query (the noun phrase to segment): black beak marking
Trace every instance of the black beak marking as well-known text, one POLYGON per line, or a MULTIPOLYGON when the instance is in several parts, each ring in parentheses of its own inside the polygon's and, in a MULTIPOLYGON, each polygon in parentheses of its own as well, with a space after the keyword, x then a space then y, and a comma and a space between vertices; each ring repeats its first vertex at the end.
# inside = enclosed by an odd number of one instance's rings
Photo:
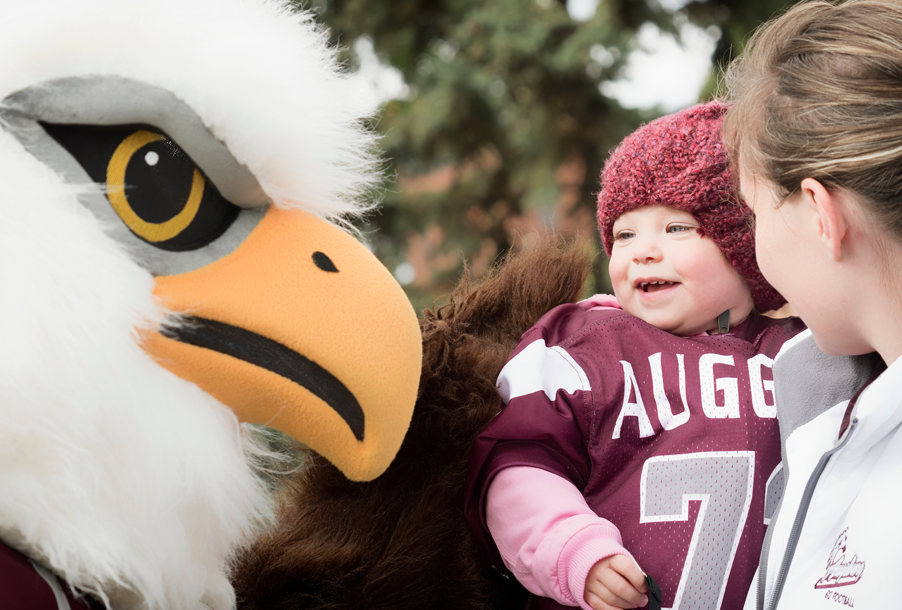
POLYGON ((364 439, 365 418, 364 413, 356 398, 341 381, 320 365, 278 342, 243 328, 212 320, 193 316, 181 316, 182 323, 162 326, 160 332, 164 336, 187 344, 212 350, 244 361, 277 374, 303 387, 325 402, 344 419, 359 442, 364 439))
POLYGON ((324 271, 334 273, 339 271, 331 259, 324 252, 316 251, 312 256, 312 258, 317 267, 324 271))

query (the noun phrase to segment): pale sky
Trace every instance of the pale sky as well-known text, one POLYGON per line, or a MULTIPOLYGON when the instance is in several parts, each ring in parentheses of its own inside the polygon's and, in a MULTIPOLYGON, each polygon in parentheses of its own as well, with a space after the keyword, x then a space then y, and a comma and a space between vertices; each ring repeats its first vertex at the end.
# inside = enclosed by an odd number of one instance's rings
MULTIPOLYGON (((711 65, 710 59, 720 34, 717 28, 700 29, 677 16, 676 20, 679 33, 679 40, 650 23, 644 24, 638 32, 637 41, 639 48, 629 54, 620 80, 603 83, 602 92, 606 95, 615 98, 624 106, 632 108, 649 108, 660 104, 665 111, 672 112, 697 102, 699 93, 707 78, 711 65)), ((599 0, 567 0, 568 11, 575 20, 589 20, 594 14, 599 0)), ((687 4, 689 0, 656 0, 659 5, 669 12, 675 12, 687 4)))
POLYGON ((653 24, 647 23, 639 28, 637 39, 640 48, 630 53, 620 80, 602 83, 602 92, 606 95, 615 98, 624 106, 634 108, 646 108, 660 104, 665 111, 672 112, 697 102, 699 94, 707 79, 711 66, 711 57, 721 32, 715 27, 704 30, 687 22, 679 25, 679 42, 672 34, 663 32, 653 24))

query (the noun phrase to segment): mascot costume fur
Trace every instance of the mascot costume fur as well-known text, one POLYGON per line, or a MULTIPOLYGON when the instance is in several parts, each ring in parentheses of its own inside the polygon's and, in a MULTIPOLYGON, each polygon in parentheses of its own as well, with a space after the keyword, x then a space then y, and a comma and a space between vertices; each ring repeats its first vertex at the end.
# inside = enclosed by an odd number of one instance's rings
POLYGON ((235 555, 272 519, 270 495, 258 472, 267 447, 244 422, 266 423, 305 443, 351 480, 369 480, 383 472, 398 450, 411 417, 421 363, 421 338, 411 306, 392 277, 353 235, 346 220, 366 210, 359 198, 378 179, 370 135, 359 124, 370 110, 338 68, 324 33, 305 15, 276 0, 11 0, 4 3, 0 34, 0 605, 3 610, 107 607, 115 610, 230 609, 236 604, 230 577, 235 555))

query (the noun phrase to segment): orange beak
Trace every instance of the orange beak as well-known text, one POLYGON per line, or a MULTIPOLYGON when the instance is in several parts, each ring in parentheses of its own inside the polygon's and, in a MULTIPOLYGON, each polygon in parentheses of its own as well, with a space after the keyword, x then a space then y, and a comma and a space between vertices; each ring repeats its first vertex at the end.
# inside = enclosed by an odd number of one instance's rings
POLYGON ((421 337, 416 316, 404 292, 384 266, 355 239, 328 222, 301 211, 272 208, 237 250, 210 265, 184 274, 157 277, 155 294, 168 309, 189 316, 187 323, 166 327, 146 337, 145 349, 170 371, 193 382, 233 410, 242 421, 269 425, 308 445, 334 463, 349 479, 361 481, 375 479, 387 468, 398 450, 409 425, 417 393, 422 357, 421 337))

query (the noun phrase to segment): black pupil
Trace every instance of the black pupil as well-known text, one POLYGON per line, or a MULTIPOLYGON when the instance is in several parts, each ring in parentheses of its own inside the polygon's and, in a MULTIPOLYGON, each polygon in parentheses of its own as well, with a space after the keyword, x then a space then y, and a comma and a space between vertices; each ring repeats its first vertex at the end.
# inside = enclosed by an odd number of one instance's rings
POLYGON ((332 261, 327 255, 322 252, 317 251, 313 255, 313 260, 315 263, 321 270, 329 272, 338 272, 337 268, 332 261))
POLYGON ((147 222, 160 223, 167 221, 182 211, 187 201, 187 195, 191 189, 195 166, 191 159, 180 149, 166 139, 148 144, 136 152, 127 166, 125 176, 129 203, 136 214, 147 222))

